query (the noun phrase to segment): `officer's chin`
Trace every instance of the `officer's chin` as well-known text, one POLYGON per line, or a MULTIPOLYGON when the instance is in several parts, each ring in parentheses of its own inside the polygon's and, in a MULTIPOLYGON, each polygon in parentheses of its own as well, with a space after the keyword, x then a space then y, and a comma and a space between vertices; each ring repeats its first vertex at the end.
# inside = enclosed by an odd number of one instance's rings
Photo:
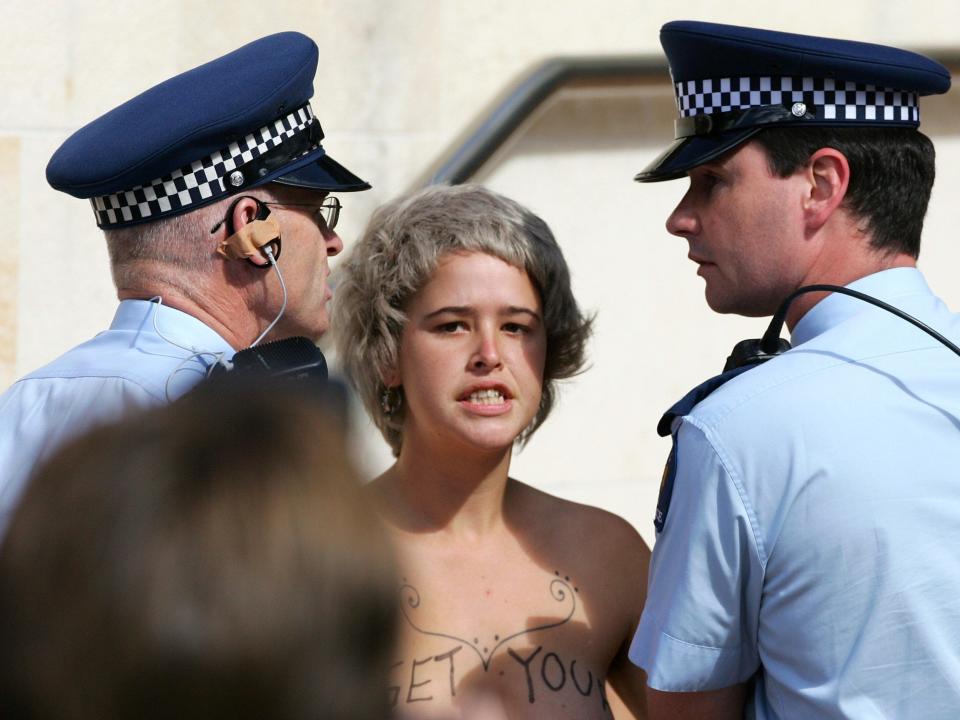
POLYGON ((747 298, 739 296, 733 296, 716 291, 712 292, 709 284, 705 289, 705 299, 708 306, 712 311, 718 314, 731 314, 746 317, 770 317, 776 312, 778 305, 777 301, 754 298, 747 298))

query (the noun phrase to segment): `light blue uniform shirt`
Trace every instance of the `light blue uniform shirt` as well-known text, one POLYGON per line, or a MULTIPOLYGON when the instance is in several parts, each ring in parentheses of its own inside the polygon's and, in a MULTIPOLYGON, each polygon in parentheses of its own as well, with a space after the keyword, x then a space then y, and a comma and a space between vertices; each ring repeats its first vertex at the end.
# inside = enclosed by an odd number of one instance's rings
POLYGON ((127 300, 120 303, 110 328, 18 381, 0 397, 0 535, 5 530, 10 514, 34 466, 65 441, 96 424, 120 418, 128 409, 162 404, 184 393, 204 377, 208 368, 222 356, 229 360, 235 352, 222 337, 194 317, 159 303, 139 300, 127 300))
MULTIPOLYGON (((757 679, 747 718, 957 718, 960 714, 960 357, 906 321, 856 299, 833 293, 808 312, 793 330, 794 350, 729 381, 697 406, 679 423, 676 479, 666 521, 653 550, 648 600, 629 656, 648 673, 650 687, 668 691, 705 691, 757 679)), ((956 342, 960 339, 960 320, 932 294, 917 269, 888 270, 859 280, 849 287, 882 299, 923 321, 956 342)))

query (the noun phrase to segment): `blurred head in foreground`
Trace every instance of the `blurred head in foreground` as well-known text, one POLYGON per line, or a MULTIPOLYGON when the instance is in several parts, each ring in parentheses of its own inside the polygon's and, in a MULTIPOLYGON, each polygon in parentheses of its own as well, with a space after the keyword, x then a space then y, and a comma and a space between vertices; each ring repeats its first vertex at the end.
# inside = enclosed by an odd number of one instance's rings
POLYGON ((109 719, 114 718, 386 718, 386 671, 394 637, 396 583, 392 555, 374 514, 368 510, 339 425, 316 402, 291 388, 244 385, 203 388, 171 405, 122 424, 100 428, 67 446, 33 477, 0 552, 0 714, 5 718, 109 719))

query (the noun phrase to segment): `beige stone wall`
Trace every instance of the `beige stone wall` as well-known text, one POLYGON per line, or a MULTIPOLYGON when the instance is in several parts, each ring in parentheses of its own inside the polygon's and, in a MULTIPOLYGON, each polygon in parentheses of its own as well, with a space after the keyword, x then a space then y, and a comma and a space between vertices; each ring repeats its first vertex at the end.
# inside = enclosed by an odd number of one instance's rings
MULTIPOLYGON (((659 58, 658 27, 676 16, 847 37, 923 49, 960 49, 957 2, 947 0, 776 3, 692 1, 680 7, 665 0, 482 0, 236 0, 231 2, 64 0, 53 2, 5 0, 4 42, 0 47, 0 197, 5 205, 6 250, 0 261, 0 379, 3 385, 102 329, 112 317, 114 301, 103 244, 86 203, 52 191, 44 181, 45 164, 59 143, 79 126, 149 86, 264 34, 291 28, 305 32, 318 42, 321 58, 313 104, 323 124, 331 154, 375 185, 371 192, 344 197, 343 236, 349 245, 375 206, 408 187, 499 92, 532 65, 554 55, 643 54, 659 58)), ((568 385, 556 415, 516 462, 516 475, 566 496, 601 504, 627 515, 649 537, 651 511, 666 445, 651 430, 659 413, 680 391, 716 370, 734 340, 760 332, 763 322, 712 316, 702 303, 702 291, 681 243, 666 235, 662 220, 683 189, 679 183, 640 187, 629 180, 669 137, 669 99, 615 90, 560 95, 526 127, 510 153, 484 169, 483 179, 539 211, 553 225, 570 260, 582 303, 598 312, 592 371, 568 385)), ((927 232, 926 266, 934 285, 959 302, 953 268, 958 267, 951 199, 960 186, 960 150, 954 102, 933 113, 942 161, 927 232)), ((381 443, 367 430, 361 445, 371 473, 390 460, 381 443)))
POLYGON ((6 137, 0 136, 0 195, 9 206, 4 225, 4 243, 5 251, 0 257, 0 382, 4 387, 13 381, 16 356, 18 323, 17 319, 18 299, 18 281, 20 230, 21 226, 20 215, 21 139, 14 136, 6 137))

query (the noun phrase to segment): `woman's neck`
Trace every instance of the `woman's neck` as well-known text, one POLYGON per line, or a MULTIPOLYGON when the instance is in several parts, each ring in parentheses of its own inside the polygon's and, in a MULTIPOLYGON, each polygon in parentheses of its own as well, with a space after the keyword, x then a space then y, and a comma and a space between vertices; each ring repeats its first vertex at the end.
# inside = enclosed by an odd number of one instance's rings
POLYGON ((415 439, 406 437, 398 461, 373 483, 382 500, 386 519, 402 531, 414 533, 440 533, 476 537, 503 527, 503 502, 507 489, 512 447, 491 451, 478 451, 474 448, 426 447, 415 439))

